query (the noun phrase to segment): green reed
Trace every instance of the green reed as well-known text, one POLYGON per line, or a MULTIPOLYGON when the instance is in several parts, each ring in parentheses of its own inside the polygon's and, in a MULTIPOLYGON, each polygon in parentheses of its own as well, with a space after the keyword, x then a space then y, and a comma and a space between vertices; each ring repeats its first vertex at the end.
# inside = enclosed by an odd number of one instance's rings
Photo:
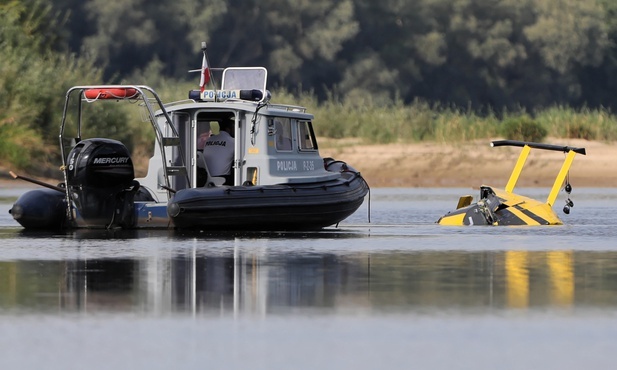
POLYGON ((497 113, 493 111, 478 113, 467 109, 433 104, 418 99, 407 105, 398 100, 385 102, 381 101, 377 102, 368 98, 357 101, 350 101, 333 96, 321 103, 310 93, 305 93, 295 96, 288 92, 279 92, 273 95, 274 101, 305 106, 315 115, 315 129, 319 136, 337 139, 344 138, 359 138, 372 143, 386 143, 428 141, 454 143, 480 139, 488 139, 504 136, 504 122, 519 119, 533 122, 546 130, 548 138, 578 138, 590 140, 611 141, 617 140, 617 115, 604 108, 575 108, 563 106, 554 106, 529 112, 521 108, 517 111, 505 111, 497 113))

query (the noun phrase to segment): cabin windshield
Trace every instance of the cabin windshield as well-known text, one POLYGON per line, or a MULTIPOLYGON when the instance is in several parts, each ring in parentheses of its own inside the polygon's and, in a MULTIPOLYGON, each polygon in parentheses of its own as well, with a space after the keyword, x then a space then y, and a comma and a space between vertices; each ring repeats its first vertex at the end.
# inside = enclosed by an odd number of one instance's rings
POLYGON ((263 91, 266 91, 267 71, 264 67, 231 67, 224 70, 222 80, 222 90, 249 89, 255 89, 263 91))

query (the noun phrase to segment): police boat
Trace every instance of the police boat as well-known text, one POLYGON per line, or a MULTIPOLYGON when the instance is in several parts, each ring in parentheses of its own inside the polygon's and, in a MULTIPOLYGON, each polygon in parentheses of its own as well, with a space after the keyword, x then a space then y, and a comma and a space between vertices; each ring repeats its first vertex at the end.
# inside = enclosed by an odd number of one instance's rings
POLYGON ((456 210, 450 212, 440 218, 437 223, 443 225, 558 225, 563 224, 552 208, 562 187, 568 195, 563 211, 567 215, 574 204, 569 196, 572 190, 569 180, 569 170, 576 154, 586 155, 585 148, 579 148, 539 143, 509 140, 501 140, 490 143, 492 147, 505 146, 523 147, 508 181, 504 189, 500 189, 485 185, 480 186, 480 193, 478 201, 472 204, 473 197, 469 195, 460 197, 456 210), (519 195, 513 192, 531 149, 561 151, 566 154, 561 168, 556 177, 553 185, 545 202, 519 195))
POLYGON ((14 178, 33 182, 42 186, 25 193, 17 199, 9 212, 25 229, 61 230, 83 228, 243 230, 316 230, 337 224, 358 210, 369 190, 369 186, 359 172, 345 162, 320 156, 312 115, 304 107, 271 103, 271 93, 266 89, 267 71, 264 67, 233 67, 222 69, 220 89, 205 90, 209 81, 214 85, 212 70, 208 65, 205 44, 202 44, 203 58, 200 89, 190 91, 186 100, 163 104, 157 93, 146 85, 128 85, 75 86, 67 90, 59 136, 63 182, 55 185, 11 173, 14 178), (143 111, 144 121, 153 130, 154 142, 145 177, 136 178, 131 152, 122 142, 109 138, 86 137, 87 109, 93 104, 104 104, 109 101, 130 103, 143 111), (234 139, 231 172, 225 185, 225 178, 211 175, 200 148, 200 136, 226 123, 231 123, 234 139))

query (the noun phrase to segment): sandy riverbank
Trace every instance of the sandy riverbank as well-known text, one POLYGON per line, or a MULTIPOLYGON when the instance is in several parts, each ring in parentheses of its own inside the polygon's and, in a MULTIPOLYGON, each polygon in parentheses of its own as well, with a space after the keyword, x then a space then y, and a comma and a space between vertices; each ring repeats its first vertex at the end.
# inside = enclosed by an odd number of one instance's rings
MULTIPOLYGON (((514 147, 490 147, 489 140, 470 143, 452 144, 424 143, 375 145, 340 145, 336 147, 328 145, 320 150, 321 154, 345 161, 361 172, 372 187, 478 187, 483 184, 504 187, 522 148, 514 147)), ((570 171, 570 181, 573 186, 594 187, 617 187, 617 144, 580 140, 548 139, 546 143, 586 148, 587 156, 577 155, 570 171)), ((560 152, 532 150, 517 186, 526 186, 551 187, 566 155, 560 152)))
MULTIPOLYGON (((452 144, 425 143, 376 145, 363 145, 348 141, 336 142, 321 139, 324 144, 319 148, 323 157, 331 157, 345 161, 362 173, 371 187, 463 187, 476 188, 483 184, 501 187, 505 185, 520 152, 520 148, 510 147, 491 148, 488 140, 470 143, 452 144)), ((587 148, 587 156, 577 155, 570 172, 570 181, 573 186, 594 187, 617 187, 617 143, 604 143, 579 140, 547 139, 547 143, 587 148)), ((559 152, 532 150, 519 182, 518 186, 529 186, 550 187, 564 159, 564 154, 559 152)), ((0 188, 14 187, 35 186, 26 182, 12 179, 8 174, 8 169, 0 173, 0 188)), ((40 179, 55 185, 59 181, 40 179)))

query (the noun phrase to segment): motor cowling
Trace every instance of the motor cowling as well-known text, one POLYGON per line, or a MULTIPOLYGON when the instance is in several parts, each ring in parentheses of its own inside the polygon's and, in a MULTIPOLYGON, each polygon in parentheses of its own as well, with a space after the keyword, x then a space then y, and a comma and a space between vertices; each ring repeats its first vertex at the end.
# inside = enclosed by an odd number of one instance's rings
POLYGON ((76 144, 67 157, 67 184, 72 202, 75 208, 74 221, 81 227, 109 227, 113 226, 130 227, 134 223, 133 208, 133 198, 140 185, 134 181, 134 167, 128 150, 124 144, 116 140, 101 138, 84 139, 76 144))

